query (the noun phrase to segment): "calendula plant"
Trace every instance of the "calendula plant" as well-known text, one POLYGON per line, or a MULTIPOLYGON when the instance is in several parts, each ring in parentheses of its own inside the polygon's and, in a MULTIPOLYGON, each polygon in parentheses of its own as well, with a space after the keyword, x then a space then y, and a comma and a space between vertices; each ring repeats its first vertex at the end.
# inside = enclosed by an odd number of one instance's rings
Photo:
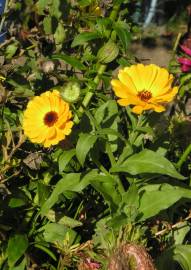
POLYGON ((77 1, 45 0, 6 1, 7 10, 4 15, 7 39, 0 47, 2 57, 0 73, 1 151, 0 191, 2 196, 0 202, 0 270, 47 269, 75 269, 84 270, 107 269, 114 270, 125 269, 134 270, 191 269, 190 258, 191 253, 190 238, 190 207, 191 193, 190 186, 189 149, 187 143, 181 145, 178 139, 178 131, 176 119, 178 112, 177 107, 183 97, 178 93, 181 82, 166 69, 153 64, 147 65, 137 62, 137 58, 130 53, 130 44, 132 39, 139 34, 139 30, 132 20, 130 1, 119 0, 107 1, 81 0, 77 1))

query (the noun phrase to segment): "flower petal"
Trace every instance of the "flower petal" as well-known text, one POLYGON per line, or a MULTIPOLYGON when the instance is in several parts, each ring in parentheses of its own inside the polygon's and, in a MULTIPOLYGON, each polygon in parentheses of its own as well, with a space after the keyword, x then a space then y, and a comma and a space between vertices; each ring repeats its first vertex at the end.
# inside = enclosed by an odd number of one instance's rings
POLYGON ((116 96, 122 98, 126 98, 128 97, 128 93, 130 92, 126 85, 124 85, 121 81, 117 80, 112 80, 111 83, 112 86, 116 96))
POLYGON ((122 84, 126 87, 127 93, 136 95, 138 93, 138 89, 136 87, 134 82, 127 72, 124 70, 120 70, 118 76, 118 77, 122 84))

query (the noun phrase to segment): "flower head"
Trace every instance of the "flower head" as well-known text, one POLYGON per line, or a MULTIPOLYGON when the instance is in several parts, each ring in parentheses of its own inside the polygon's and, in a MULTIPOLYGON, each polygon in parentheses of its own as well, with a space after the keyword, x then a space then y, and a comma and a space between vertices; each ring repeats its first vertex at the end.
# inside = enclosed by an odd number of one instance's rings
MULTIPOLYGON (((177 59, 178 61, 181 65, 181 71, 184 72, 189 72, 191 69, 191 59, 184 57, 180 57, 177 59)), ((181 45, 180 46, 180 47, 185 54, 190 57, 191 55, 191 49, 188 48, 188 47, 181 45)))
POLYGON ((23 127, 25 135, 29 137, 30 140, 35 143, 40 143, 44 145, 44 147, 49 147, 56 144, 65 138, 65 136, 70 134, 73 123, 70 119, 71 119, 72 115, 69 109, 69 105, 61 98, 59 93, 57 90, 53 90, 53 92, 48 91, 36 97, 28 103, 27 108, 24 113, 23 123, 23 127))
POLYGON ((141 114, 145 110, 153 110, 157 112, 161 112, 165 110, 164 104, 171 101, 178 92, 178 87, 172 87, 173 75, 169 74, 167 70, 156 65, 152 64, 144 66, 143 64, 138 64, 119 70, 118 79, 120 80, 112 79, 111 84, 116 96, 119 97, 118 102, 121 106, 135 105, 132 110, 134 113, 141 114))

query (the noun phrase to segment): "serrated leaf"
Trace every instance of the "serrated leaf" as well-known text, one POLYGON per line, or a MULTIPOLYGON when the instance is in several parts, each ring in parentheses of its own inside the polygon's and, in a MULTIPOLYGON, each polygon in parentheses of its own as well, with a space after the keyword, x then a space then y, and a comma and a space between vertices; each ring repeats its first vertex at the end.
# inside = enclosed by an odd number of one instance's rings
POLYGON ((68 64, 72 65, 71 66, 80 70, 85 70, 86 68, 79 60, 74 57, 71 56, 58 54, 59 55, 53 55, 51 58, 54 60, 62 60, 68 64))
POLYGON ((58 162, 59 168, 59 172, 63 172, 65 169, 67 165, 75 154, 76 154, 76 149, 70 149, 72 150, 63 151, 61 155, 59 157, 58 162))
POLYGON ((146 173, 159 174, 166 175, 182 180, 186 179, 182 175, 178 173, 173 165, 169 160, 162 156, 158 153, 150 150, 148 149, 144 149, 144 150, 137 154, 133 155, 126 160, 121 164, 112 168, 111 167, 111 172, 126 172, 130 174, 135 175, 146 173))
POLYGON ((76 147, 76 156, 82 166, 83 166, 87 155, 90 150, 94 145, 97 139, 97 137, 96 135, 88 134, 80 134, 76 147))
POLYGON ((25 252, 28 246, 28 240, 25 234, 15 234, 9 238, 7 250, 8 258, 8 262, 10 268, 11 266, 11 269, 18 260, 25 252))
POLYGON ((74 38, 74 39, 71 45, 72 48, 77 47, 75 46, 83 45, 87 42, 95 39, 101 38, 100 34, 97 32, 84 32, 79 34, 74 38))

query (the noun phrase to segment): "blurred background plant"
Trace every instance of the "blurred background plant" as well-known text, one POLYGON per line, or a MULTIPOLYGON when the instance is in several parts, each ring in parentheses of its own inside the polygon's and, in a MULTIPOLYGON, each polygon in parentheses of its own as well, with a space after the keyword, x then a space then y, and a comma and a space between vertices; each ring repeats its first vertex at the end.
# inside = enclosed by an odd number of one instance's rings
MULTIPOLYGON (((168 106, 168 110, 163 114, 152 113, 138 117, 131 113, 130 108, 118 108, 110 84, 111 79, 115 77, 119 66, 124 67, 140 61, 130 50, 132 42, 142 36, 142 24, 146 21, 151 1, 89 0, 70 1, 64 0, 26 0, 20 1, 1 1, 1 27, 0 42, 0 137, 1 143, 0 196, 0 270, 45 269, 113 269, 113 260, 118 267, 118 254, 122 249, 126 268, 136 269, 137 257, 134 251, 133 259, 129 257, 129 245, 139 251, 144 259, 149 250, 159 270, 165 268, 191 270, 190 221, 190 162, 189 151, 185 152, 190 143, 190 115, 189 105, 190 73, 182 74, 179 64, 171 65, 171 69, 180 85, 180 96, 168 106), (58 89, 69 103, 73 112, 75 125, 71 135, 57 146, 46 149, 39 145, 33 144, 23 135, 22 122, 23 113, 29 100, 45 91, 58 89)), ((184 24, 187 17, 186 8, 189 1, 174 1, 157 1, 157 11, 151 22, 171 22, 179 17, 184 24)), ((149 256, 149 267, 154 267, 149 256)))

